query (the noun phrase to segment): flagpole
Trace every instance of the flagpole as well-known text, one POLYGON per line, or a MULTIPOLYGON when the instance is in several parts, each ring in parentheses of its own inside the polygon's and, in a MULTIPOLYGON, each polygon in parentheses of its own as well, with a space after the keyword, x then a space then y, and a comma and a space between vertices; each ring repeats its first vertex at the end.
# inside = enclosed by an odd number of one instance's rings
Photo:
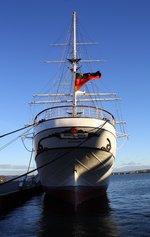
POLYGON ((76 98, 75 83, 76 75, 77 67, 76 56, 77 58, 76 52, 77 54, 76 49, 76 13, 74 10, 73 15, 73 78, 74 86, 73 90, 74 88, 73 93, 73 116, 77 115, 76 114, 76 98))

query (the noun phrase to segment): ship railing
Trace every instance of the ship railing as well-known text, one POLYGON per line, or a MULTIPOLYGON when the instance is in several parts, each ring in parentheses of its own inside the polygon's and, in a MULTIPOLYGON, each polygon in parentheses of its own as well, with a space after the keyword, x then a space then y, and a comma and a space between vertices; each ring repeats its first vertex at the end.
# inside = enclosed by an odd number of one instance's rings
POLYGON ((110 123, 115 124, 115 120, 113 115, 105 109, 93 106, 84 105, 79 105, 75 107, 71 106, 61 106, 51 107, 43 110, 39 113, 36 115, 35 120, 36 123, 52 119, 63 118, 69 118, 73 117, 80 118, 94 118, 99 119, 108 120, 110 123))

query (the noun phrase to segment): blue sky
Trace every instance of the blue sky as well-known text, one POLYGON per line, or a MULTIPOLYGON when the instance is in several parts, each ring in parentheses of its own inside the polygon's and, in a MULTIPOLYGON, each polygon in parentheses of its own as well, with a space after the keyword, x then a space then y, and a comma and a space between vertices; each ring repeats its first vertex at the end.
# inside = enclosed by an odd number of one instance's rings
MULTIPOLYGON (((27 123, 31 121, 30 108, 28 104, 32 99, 32 94, 40 92, 48 83, 51 73, 51 67, 43 63, 44 60, 53 58, 53 55, 48 44, 56 41, 60 35, 64 33, 69 25, 71 20, 73 10, 77 11, 79 21, 87 34, 88 39, 100 43, 94 54, 95 58, 105 59, 108 61, 101 66, 104 74, 103 83, 111 91, 117 92, 122 99, 121 107, 124 119, 127 121, 127 131, 129 134, 129 139, 123 147, 117 150, 116 167, 120 167, 130 168, 150 166, 150 155, 149 146, 150 126, 148 125, 150 114, 149 104, 150 76, 150 13, 149 15, 150 4, 150 0, 63 0, 0 0, 0 83, 1 81, 0 100, 1 115, 0 118, 0 134, 10 131, 23 126, 27 123)), ((19 138, 17 141, 0 152, 0 167, 4 171, 18 168, 18 172, 22 171, 28 163, 31 154, 24 149, 19 138)), ((9 137, 0 140, 0 147, 1 147, 16 136, 9 137)), ((26 145, 30 148, 30 142, 26 145)))

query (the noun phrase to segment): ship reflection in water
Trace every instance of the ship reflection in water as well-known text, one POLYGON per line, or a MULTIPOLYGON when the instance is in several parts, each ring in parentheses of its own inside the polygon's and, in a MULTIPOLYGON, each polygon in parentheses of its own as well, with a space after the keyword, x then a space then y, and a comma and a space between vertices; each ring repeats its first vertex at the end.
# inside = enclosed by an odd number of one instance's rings
POLYGON ((45 194, 43 202, 43 210, 41 218, 41 222, 40 231, 38 237, 59 236, 72 236, 76 237, 81 236, 113 236, 119 236, 116 224, 111 212, 108 198, 106 197, 102 200, 94 200, 93 202, 89 202, 83 205, 75 212, 70 205, 69 207, 68 204, 58 202, 57 200, 51 200, 45 194))
POLYGON ((48 198, 42 194, 43 195, 35 196, 23 204, 7 213, 0 214, 0 236, 5 237, 55 237, 59 236, 70 237, 99 237, 97 236, 108 237, 145 236, 150 237, 150 174, 148 174, 114 175, 111 180, 110 187, 107 192, 109 199, 94 201, 83 206, 82 206, 75 212, 67 205, 48 198))

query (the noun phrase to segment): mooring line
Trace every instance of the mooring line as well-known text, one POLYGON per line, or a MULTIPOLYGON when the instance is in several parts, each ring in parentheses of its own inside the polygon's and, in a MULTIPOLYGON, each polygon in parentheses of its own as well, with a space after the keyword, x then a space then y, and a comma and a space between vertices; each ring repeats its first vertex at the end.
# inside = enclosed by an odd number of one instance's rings
POLYGON ((2 138, 6 136, 7 136, 20 131, 26 129, 30 127, 32 127, 36 125, 37 125, 37 123, 33 123, 33 124, 28 125, 24 127, 17 129, 8 133, 6 133, 2 135, 0 135, 0 138, 2 138))

